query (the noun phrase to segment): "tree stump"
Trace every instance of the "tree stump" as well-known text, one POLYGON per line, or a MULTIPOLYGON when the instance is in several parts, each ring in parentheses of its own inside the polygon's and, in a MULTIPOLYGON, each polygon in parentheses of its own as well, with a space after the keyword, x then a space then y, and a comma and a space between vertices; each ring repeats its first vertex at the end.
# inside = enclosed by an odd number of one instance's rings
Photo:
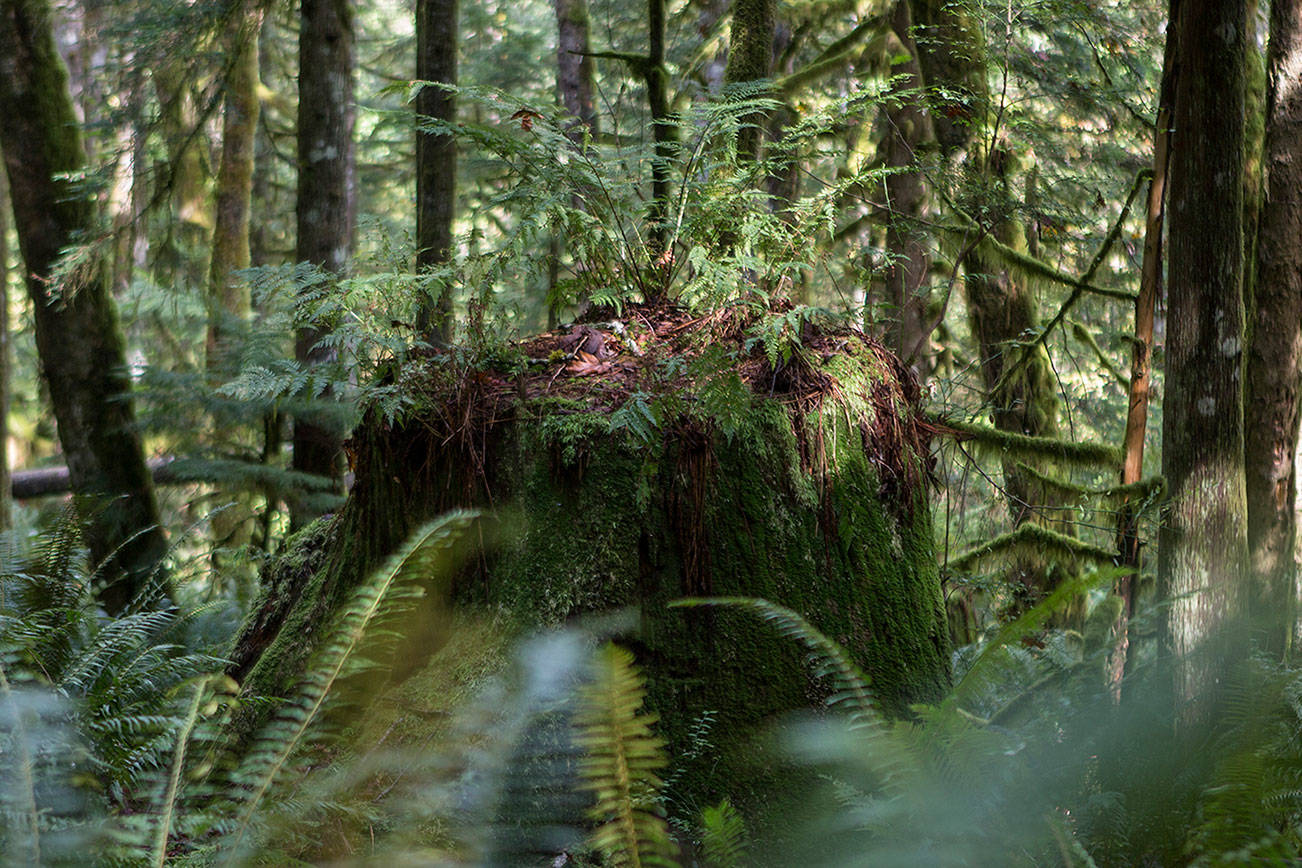
MULTIPOLYGON (((630 308, 620 320, 547 334, 468 366, 443 355, 404 368, 396 383, 413 407, 399 420, 370 411, 349 444, 356 482, 342 512, 308 529, 264 577, 264 594, 234 647, 232 672, 254 693, 285 696, 331 614, 356 584, 422 522, 454 506, 484 508, 498 539, 459 568, 451 590, 457 605, 489 607, 530 625, 554 625, 584 613, 636 606, 640 628, 627 641, 648 676, 649 699, 672 750, 686 745, 692 724, 711 711, 716 753, 686 770, 690 792, 721 794, 742 766, 755 725, 824 699, 796 644, 748 614, 724 609, 671 609, 665 604, 685 596, 755 596, 793 608, 850 651, 873 680, 873 690, 888 714, 907 714, 908 703, 938 697, 949 684, 949 648, 927 495, 928 439, 914 379, 885 348, 851 327, 813 324, 792 310, 759 316, 732 311, 697 319, 673 307, 630 308)), ((408 648, 401 668, 420 666, 419 654, 408 648)))

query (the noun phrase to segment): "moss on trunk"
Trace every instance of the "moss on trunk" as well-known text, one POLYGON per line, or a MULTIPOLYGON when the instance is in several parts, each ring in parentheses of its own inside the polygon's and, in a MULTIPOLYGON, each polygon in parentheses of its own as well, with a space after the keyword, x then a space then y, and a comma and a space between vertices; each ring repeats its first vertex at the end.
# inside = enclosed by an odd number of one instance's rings
MULTIPOLYGON (((866 669, 885 708, 902 715, 910 702, 936 697, 948 684, 948 643, 925 488, 926 441, 915 415, 917 390, 893 356, 858 332, 810 333, 790 362, 771 368, 761 355, 741 354, 736 384, 746 408, 726 425, 703 411, 718 383, 683 373, 694 366, 664 364, 724 339, 673 345, 671 320, 636 341, 644 351, 604 378, 556 370, 557 361, 541 359, 543 371, 516 375, 458 375, 438 365, 404 385, 424 395, 410 418, 388 426, 372 415, 353 438, 357 483, 344 511, 304 536, 275 573, 236 650, 237 671, 255 693, 286 693, 314 634, 348 589, 422 520, 453 506, 488 506, 499 542, 457 574, 452 593, 461 604, 498 610, 528 624, 554 625, 580 613, 639 606, 640 630, 630 641, 648 675, 650 700, 672 745, 682 747, 702 712, 714 712, 716 753, 688 772, 688 790, 701 795, 726 791, 746 760, 754 724, 822 699, 797 646, 749 616, 729 611, 667 609, 668 601, 693 594, 757 596, 793 607, 847 648, 866 669), (629 401, 654 399, 669 395, 679 412, 651 430, 611 427, 629 401), (659 391, 630 390, 629 380, 655 375, 659 391), (324 545, 320 569, 305 569, 306 551, 324 545), (294 598, 287 616, 266 613, 294 598), (273 639, 266 624, 277 619, 285 625, 273 639)), ((403 651, 404 670, 433 646, 403 651)), ((546 352, 552 337, 525 346, 525 356, 546 352)))

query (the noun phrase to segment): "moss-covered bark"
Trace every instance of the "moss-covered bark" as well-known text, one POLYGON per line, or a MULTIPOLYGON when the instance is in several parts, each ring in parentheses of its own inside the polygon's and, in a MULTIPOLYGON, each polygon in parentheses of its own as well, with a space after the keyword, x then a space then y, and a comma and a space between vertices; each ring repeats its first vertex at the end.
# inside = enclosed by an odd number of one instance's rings
MULTIPOLYGON (((916 390, 899 382, 900 368, 883 349, 854 333, 823 338, 793 386, 777 374, 760 375, 773 394, 749 395, 750 407, 728 431, 691 409, 646 439, 611 428, 610 392, 591 398, 534 394, 523 379, 516 389, 484 387, 484 379, 435 373, 426 409, 394 427, 371 418, 354 438, 358 481, 343 513, 313 531, 325 548, 320 570, 305 569, 312 545, 296 547, 237 646, 238 673, 253 692, 286 693, 321 625, 348 590, 419 522, 454 505, 489 506, 499 542, 458 574, 452 593, 460 603, 507 613, 525 624, 554 625, 578 614, 638 605, 641 629, 630 640, 648 674, 651 701, 673 746, 687 744, 689 726, 706 710, 715 714, 714 742, 721 750, 688 771, 688 789, 697 794, 725 792, 752 752, 746 748, 756 723, 821 699, 796 646, 748 616, 728 611, 668 609, 669 600, 692 595, 758 596, 792 607, 850 650, 873 678, 876 693, 891 712, 905 713, 908 703, 937 696, 948 684, 948 643, 924 485, 924 460, 914 421, 916 390), (267 629, 274 607, 289 607, 278 636, 267 629), (446 420, 482 415, 484 424, 449 430, 446 420)), ((703 386, 683 377, 662 385, 685 408, 697 407, 703 386)), ((429 643, 402 652, 403 668, 413 667, 429 643)))
POLYGON ((150 584, 167 546, 135 422, 123 339, 105 277, 101 253, 91 242, 95 226, 94 201, 79 192, 75 181, 85 165, 85 153, 69 90, 68 75, 54 44, 50 5, 42 0, 5 0, 0 3, 0 144, 10 185, 10 201, 33 312, 36 342, 73 488, 91 556, 108 580, 99 597, 110 612, 123 612, 142 591, 158 598, 164 589, 150 584), (66 248, 77 250, 65 258, 66 248))

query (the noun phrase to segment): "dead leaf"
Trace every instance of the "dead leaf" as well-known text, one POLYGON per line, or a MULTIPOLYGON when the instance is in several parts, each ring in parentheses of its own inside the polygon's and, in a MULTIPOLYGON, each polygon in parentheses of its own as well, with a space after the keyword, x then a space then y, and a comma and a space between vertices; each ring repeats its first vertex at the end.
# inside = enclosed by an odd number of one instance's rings
POLYGON ((522 108, 511 115, 510 120, 519 120, 522 130, 527 131, 531 131, 533 127, 533 122, 543 116, 540 113, 527 109, 522 108))

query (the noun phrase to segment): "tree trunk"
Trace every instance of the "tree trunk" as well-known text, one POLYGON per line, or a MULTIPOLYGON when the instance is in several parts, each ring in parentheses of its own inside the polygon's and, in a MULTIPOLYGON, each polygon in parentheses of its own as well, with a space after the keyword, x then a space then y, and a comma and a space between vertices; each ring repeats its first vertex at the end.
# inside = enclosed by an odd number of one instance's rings
POLYGON ((210 172, 205 149, 200 144, 202 133, 185 67, 179 58, 158 65, 153 76, 155 96, 159 104, 159 120, 169 166, 166 178, 176 226, 167 239, 160 262, 165 267, 158 279, 165 284, 187 286, 197 290, 208 276, 210 248, 209 237, 213 230, 213 217, 208 194, 210 172))
POLYGON ((937 140, 943 154, 948 156, 966 146, 987 100, 987 89, 984 44, 979 24, 971 18, 966 5, 943 0, 911 0, 910 4, 922 78, 933 90, 932 119, 937 140))
POLYGON ((1294 458, 1298 447, 1299 381, 1302 376, 1302 226, 1302 71, 1290 60, 1302 52, 1302 1, 1278 0, 1272 3, 1268 55, 1268 89, 1265 152, 1266 194, 1260 216, 1252 334, 1246 374, 1245 451, 1248 542, 1252 573, 1264 594, 1255 602, 1261 625, 1271 630, 1268 645, 1277 651, 1288 647, 1295 605, 1296 474, 1294 458))
POLYGON ((250 294, 247 282, 233 274, 250 266, 249 230, 255 140, 259 111, 258 38, 262 23, 261 7, 250 4, 234 12, 236 28, 230 36, 231 61, 224 90, 221 160, 217 177, 215 223, 209 272, 209 295, 207 345, 207 363, 210 370, 227 371, 226 356, 230 326, 248 319, 250 309, 250 294))
MULTIPOLYGON (((450 262, 453 256, 452 227, 455 209, 456 141, 452 135, 418 132, 416 136, 417 271, 422 272, 450 262)), ((457 83, 458 0, 416 0, 417 76, 418 80, 453 85, 457 83)), ((452 288, 450 284, 442 287, 437 299, 427 299, 418 312, 417 327, 421 337, 433 343, 448 343, 454 330, 452 288)), ((450 123, 456 119, 456 101, 453 93, 437 86, 426 86, 416 96, 416 110, 419 115, 450 123)))
POLYGON ((1168 298, 1162 467, 1169 493, 1160 538, 1158 588, 1169 604, 1166 638, 1176 666, 1175 687, 1177 703, 1208 699, 1216 668, 1203 645, 1221 627, 1243 613, 1247 541, 1242 388, 1243 274, 1242 172, 1244 139, 1245 5, 1242 0, 1182 0, 1171 4, 1177 63, 1170 165, 1168 298))
POLYGON ((0 531, 12 528, 12 513, 11 470, 9 462, 9 414, 12 376, 9 279, 10 271, 8 237, 10 208, 7 174, 0 171, 0 531))
MULTIPOLYGON (((776 24, 776 3, 772 0, 732 0, 732 26, 725 80, 726 85, 738 85, 761 81, 771 76, 772 53, 776 24)), ((744 126, 738 136, 738 151, 745 158, 754 159, 758 157, 761 143, 763 116, 758 113, 748 113, 739 119, 744 126)))
MULTIPOLYGON (((356 432, 357 478, 347 504, 333 521, 314 524, 263 578, 267 592, 233 647, 231 673, 256 695, 281 696, 291 689, 337 603, 422 522, 455 506, 476 506, 488 512, 482 531, 492 537, 498 516, 514 518, 498 544, 469 560, 452 582, 454 601, 473 612, 482 606, 533 627, 562 624, 584 613, 639 605, 638 656, 651 678, 650 701, 661 712, 671 744, 686 749, 692 724, 706 709, 716 714, 717 749, 684 764, 678 794, 713 801, 751 776, 755 726, 782 712, 820 702, 822 688, 811 684, 798 648, 766 625, 736 612, 672 610, 666 603, 683 595, 757 596, 793 607, 849 650, 873 680, 874 694, 888 714, 907 715, 909 703, 937 698, 948 688, 949 658, 926 487, 926 436, 919 424, 919 391, 902 367, 879 345, 850 330, 808 335, 809 360, 777 377, 756 351, 748 380, 733 380, 751 404, 729 438, 685 417, 667 419, 644 437, 611 426, 610 394, 598 379, 571 374, 560 362, 501 389, 482 390, 436 366, 419 389, 431 399, 418 414, 388 424, 371 412, 356 432)), ((637 333, 644 357, 625 352, 620 361, 655 367, 665 355, 645 349, 663 341, 666 353, 696 353, 701 337, 680 328, 688 316, 645 309, 655 329, 637 333)), ((418 671, 442 640, 438 617, 416 616, 398 658, 404 672, 418 671)), ((703 384, 685 376, 662 386, 687 404, 696 402, 703 384)), ((559 344, 555 335, 537 337, 528 354, 545 356, 559 344)), ((709 337, 743 352, 741 333, 709 337)))
POLYGON ((59 438, 68 463, 91 555, 103 568, 109 583, 100 593, 107 610, 121 613, 147 588, 155 598, 164 590, 151 582, 167 547, 134 418, 123 339, 96 253, 65 271, 57 269, 63 249, 85 241, 94 224, 93 202, 75 194, 66 178, 84 167, 85 157, 69 91, 66 72, 54 46, 48 4, 39 0, 0 0, 0 142, 9 178, 14 215, 33 306, 37 346, 58 425, 59 438))
POLYGON ((581 141, 583 127, 596 136, 597 126, 595 103, 594 69, 589 46, 589 18, 586 0, 554 0, 558 29, 557 52, 557 85, 562 105, 578 121, 576 127, 581 141))
MULTIPOLYGON (((595 139, 599 132, 595 103, 594 66, 589 55, 589 20, 586 0, 554 0, 558 31, 557 48, 557 90, 562 106, 575 119, 567 128, 567 135, 579 146, 589 137, 595 139)), ((559 232, 553 232, 549 246, 547 312, 547 325, 549 330, 557 326, 560 306, 553 303, 560 274, 560 263, 565 243, 559 232)), ((583 206, 582 198, 576 195, 570 200, 573 207, 580 210, 583 206)))
POLYGON ((926 283, 931 261, 925 236, 919 221, 927 202, 927 192, 919 163, 922 147, 935 140, 930 115, 923 103, 924 87, 908 2, 897 2, 892 26, 905 59, 890 70, 894 81, 886 112, 887 129, 882 148, 885 167, 898 170, 886 176, 885 188, 889 212, 886 235, 886 246, 890 257, 886 279, 888 299, 895 309, 895 316, 888 329, 887 345, 924 381, 930 372, 930 354, 924 344, 928 339, 926 283))
POLYGON ((648 0, 648 54, 645 74, 654 148, 652 167, 652 192, 648 217, 650 246, 651 278, 647 286, 647 302, 663 298, 667 288, 667 279, 670 272, 669 204, 670 172, 676 130, 671 122, 667 89, 667 71, 665 67, 666 0, 648 0))
MULTIPOLYGON (((301 8, 298 127, 297 261, 312 263, 339 277, 346 273, 351 256, 355 203, 354 158, 354 36, 351 0, 303 0, 301 8)), ((293 469, 335 479, 337 492, 343 494, 343 430, 337 415, 326 410, 317 415, 299 414, 294 423, 293 469)), ((336 349, 318 346, 325 332, 320 326, 301 327, 296 336, 296 359, 306 367, 336 362, 336 349)), ((301 508, 293 509, 294 525, 301 525, 312 514, 301 508)))

